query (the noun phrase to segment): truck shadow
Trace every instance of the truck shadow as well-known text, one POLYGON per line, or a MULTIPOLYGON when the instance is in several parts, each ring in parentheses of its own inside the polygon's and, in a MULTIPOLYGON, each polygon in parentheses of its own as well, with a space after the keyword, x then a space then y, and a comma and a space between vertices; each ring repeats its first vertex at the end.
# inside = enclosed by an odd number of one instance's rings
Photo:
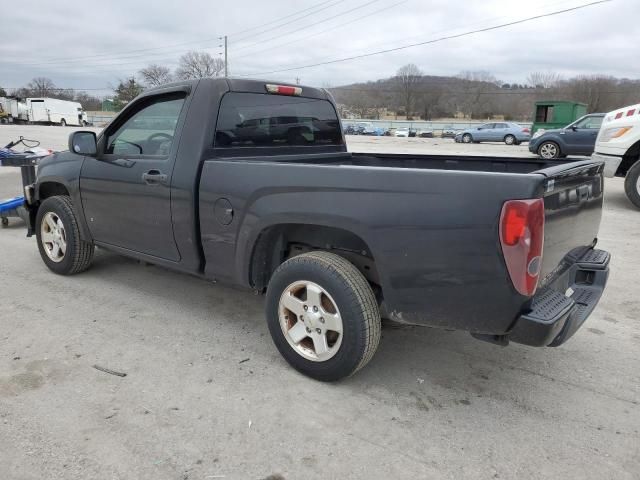
MULTIPOLYGON (((555 382, 550 372, 557 368, 563 370, 572 368, 563 362, 566 355, 562 349, 535 349, 512 344, 507 349, 473 339, 468 333, 421 327, 403 326, 383 321, 382 339, 378 351, 369 365, 352 377, 327 387, 386 397, 390 394, 403 396, 406 401, 415 402, 418 409, 441 409, 447 404, 468 405, 475 399, 485 397, 500 398, 506 395, 504 388, 530 391, 532 386, 540 382, 555 382), (422 397, 419 392, 426 389, 438 392, 422 397)), ((187 328, 197 328, 198 319, 216 318, 216 329, 232 336, 239 323, 251 333, 242 339, 247 350, 251 352, 252 362, 270 364, 283 375, 298 377, 298 381, 308 381, 288 366, 272 344, 264 317, 264 298, 245 291, 211 283, 196 277, 163 269, 99 250, 92 268, 83 275, 99 277, 101 282, 113 283, 149 298, 161 298, 166 302, 174 304, 186 314, 178 320, 187 328)))

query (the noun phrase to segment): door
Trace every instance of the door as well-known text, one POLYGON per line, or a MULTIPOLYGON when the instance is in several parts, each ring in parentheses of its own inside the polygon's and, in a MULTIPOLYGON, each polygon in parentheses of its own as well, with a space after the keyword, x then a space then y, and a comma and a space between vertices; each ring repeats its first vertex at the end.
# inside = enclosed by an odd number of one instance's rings
POLYGON ((603 116, 588 116, 582 118, 563 130, 561 134, 564 138, 566 146, 564 153, 568 154, 583 155, 587 155, 593 152, 598 132, 602 122, 603 116))
POLYGON ((97 158, 85 158, 81 172, 80 189, 86 220, 95 241, 177 262, 180 256, 174 239, 170 203, 170 184, 177 149, 176 126, 184 112, 185 92, 155 96, 139 100, 128 115, 108 127, 100 139, 97 158))
POLYGON ((480 126, 476 130, 473 135, 474 141, 490 141, 491 139, 492 131, 494 127, 494 123, 489 123, 480 126))
POLYGON ((508 132, 508 125, 505 123, 496 123, 491 131, 491 141, 498 141, 502 142, 507 134, 508 132))
POLYGON ((49 122, 49 117, 45 102, 44 100, 30 100, 30 112, 29 120, 33 122, 49 122))

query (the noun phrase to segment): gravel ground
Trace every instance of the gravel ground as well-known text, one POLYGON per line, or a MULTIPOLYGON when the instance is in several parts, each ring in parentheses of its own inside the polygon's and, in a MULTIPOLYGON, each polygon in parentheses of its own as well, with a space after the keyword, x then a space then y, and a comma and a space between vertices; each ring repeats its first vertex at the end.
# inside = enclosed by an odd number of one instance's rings
MULTIPOLYGON (((518 478, 636 479, 640 477, 640 325, 640 296, 638 292, 640 213, 627 202, 620 179, 606 180, 606 200, 599 245, 613 254, 609 284, 600 304, 585 326, 565 345, 556 349, 534 349, 513 344, 505 349, 474 340, 468 334, 423 328, 384 328, 381 345, 372 363, 354 377, 333 385, 314 382, 290 369, 272 345, 263 316, 263 298, 99 251, 92 269, 75 277, 58 277, 47 271, 39 257, 34 239, 25 238, 24 226, 16 220, 0 232, 0 440, 0 476, 3 480, 60 479, 263 479, 518 478), (96 364, 128 374, 120 377, 91 368, 96 364)), ((349 140, 352 150, 527 155, 526 148, 497 145, 458 145, 449 140, 356 137, 349 140)), ((43 140, 43 146, 63 148, 70 128, 1 126, 0 145, 19 134, 43 140)), ((19 173, 6 169, 0 173, 0 198, 19 194, 19 173)))

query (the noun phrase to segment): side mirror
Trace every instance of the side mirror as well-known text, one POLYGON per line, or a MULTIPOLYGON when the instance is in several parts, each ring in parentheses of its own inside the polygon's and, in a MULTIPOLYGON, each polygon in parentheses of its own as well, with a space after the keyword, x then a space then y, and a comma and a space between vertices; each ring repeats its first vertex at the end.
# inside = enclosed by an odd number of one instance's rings
POLYGON ((577 131, 578 127, 576 125, 572 125, 571 128, 571 130, 575 131, 573 132, 577 131))
POLYGON ((97 153, 97 138, 95 133, 90 131, 77 131, 70 134, 69 139, 69 151, 78 154, 88 156, 95 156, 97 153))

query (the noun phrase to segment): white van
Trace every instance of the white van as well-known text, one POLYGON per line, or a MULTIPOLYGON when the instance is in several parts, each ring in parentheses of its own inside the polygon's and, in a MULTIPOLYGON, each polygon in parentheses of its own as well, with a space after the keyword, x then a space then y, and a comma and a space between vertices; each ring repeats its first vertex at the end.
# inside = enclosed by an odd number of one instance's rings
POLYGON ((57 124, 63 126, 69 125, 84 126, 87 124, 87 118, 81 104, 77 102, 47 98, 27 98, 26 100, 28 111, 29 121, 33 123, 38 123, 57 124))
POLYGON ((625 177, 625 192, 629 199, 636 207, 640 208, 640 103, 610 112, 605 116, 597 138, 592 159, 605 161, 605 176, 610 177, 616 176, 625 177))

